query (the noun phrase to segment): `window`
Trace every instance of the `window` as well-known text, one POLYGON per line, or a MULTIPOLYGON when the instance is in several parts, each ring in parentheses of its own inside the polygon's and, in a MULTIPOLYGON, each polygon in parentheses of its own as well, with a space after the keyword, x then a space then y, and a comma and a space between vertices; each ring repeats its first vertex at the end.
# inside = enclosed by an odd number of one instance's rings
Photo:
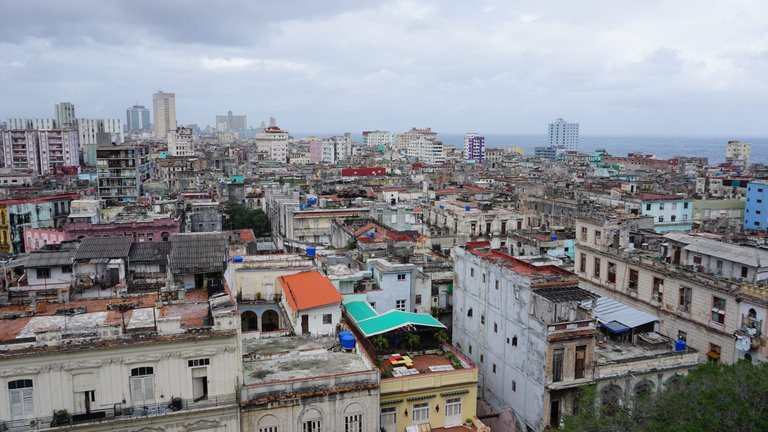
POLYGON ((584 253, 580 253, 580 272, 582 273, 586 273, 586 254, 584 253))
POLYGON ((664 216, 663 215, 661 216, 658 217, 658 222, 664 222, 664 216))
POLYGON ((137 406, 154 402, 154 371, 153 367, 140 367, 131 369, 130 386, 130 390, 133 404, 137 406))
POLYGON ((419 305, 422 303, 422 295, 415 295, 415 302, 418 306, 419 305))
POLYGON ((188 360, 188 366, 191 367, 205 366, 210 365, 210 359, 208 358, 199 358, 201 359, 196 359, 188 360))
POLYGON ((353 415, 345 416, 345 427, 344 432, 362 432, 363 428, 362 427, 362 414, 355 414, 353 415))
POLYGON ((564 352, 564 348, 558 348, 553 350, 552 365, 552 382, 558 382, 562 380, 563 362, 564 352))
POLYGON ((33 381, 30 379, 21 379, 8 382, 11 420, 19 420, 33 418, 35 417, 34 406, 34 392, 33 381))
POLYGON ((46 279, 50 278, 50 268, 37 268, 36 271, 36 275, 38 279, 46 279))
POLYGON ((469 308, 467 312, 467 317, 472 317, 473 315, 473 309, 471 308, 469 308))
POLYGON ((400 311, 405 311, 406 309, 406 300, 404 299, 399 299, 401 300, 396 300, 396 309, 400 311))
POLYGON ((496 363, 492 364, 492 371, 495 375, 496 371, 496 364, 494 364, 496 363))
POLYGON ((494 329, 494 333, 498 333, 498 325, 495 321, 493 325, 494 329))
POLYGON ((600 245, 601 243, 601 231, 597 230, 595 231, 594 244, 596 245, 600 245))
POLYGON ((687 203, 686 201, 684 204, 683 202, 683 207, 684 209, 688 209, 689 205, 688 201, 687 203))
POLYGON ((412 412, 413 420, 414 424, 420 424, 429 423, 429 402, 422 403, 412 404, 412 412))
POLYGON ((692 289, 688 287, 681 287, 679 291, 680 292, 679 305, 679 310, 685 312, 690 312, 691 299, 692 293, 692 289))
POLYGON ((495 281, 495 289, 497 290, 499 289, 500 283, 498 279, 496 280, 495 281))
POLYGON ((693 258, 693 263, 697 265, 701 265, 702 261, 702 257, 697 255, 696 254, 693 258))
POLYGON ((302 432, 320 432, 321 430, 321 421, 319 420, 312 420, 308 421, 305 421, 302 426, 302 432))
POLYGON ((472 347, 473 346, 469 345, 469 354, 472 354, 472 347))
POLYGON ((482 282, 485 283, 486 281, 486 274, 484 273, 482 273, 482 282))
POLYGON ((323 314, 323 324, 331 324, 332 322, 332 314, 323 314))
POLYGON ((513 346, 517 346, 518 344, 518 340, 517 336, 513 336, 512 340, 512 344, 513 346))
POLYGON ((207 400, 208 392, 207 367, 196 367, 191 369, 192 382, 193 394, 193 400, 197 402, 206 398, 207 400))
POLYGON ((514 380, 512 380, 512 391, 515 392, 516 392, 516 381, 514 380))
POLYGON ((726 300, 722 298, 717 297, 713 297, 713 302, 711 318, 712 322, 715 322, 720 324, 724 324, 725 318, 726 300))
POLYGON ((481 314, 481 324, 485 324, 485 318, 483 314, 481 314))
POLYGON ((748 276, 748 267, 746 266, 741 266, 741 277, 743 278, 747 278, 748 276))
POLYGON ((61 267, 61 272, 67 274, 73 273, 72 272, 73 267, 70 265, 66 265, 61 267))
POLYGON ((672 215, 670 219, 672 222, 676 221, 676 215, 672 215))
POLYGON ((720 361, 721 353, 721 347, 718 345, 710 343, 710 349, 708 353, 707 352, 708 360, 711 362, 718 362, 720 361))
POLYGON ((586 355, 586 345, 576 346, 576 351, 574 369, 574 378, 578 379, 580 378, 584 378, 585 363, 586 355))
POLYGON ((392 431, 395 429, 397 421, 397 407, 386 407, 381 409, 380 420, 381 426, 384 430, 388 431, 392 431))
POLYGON ((646 211, 650 211, 651 209, 651 204, 646 204, 646 211))
POLYGON ((677 340, 687 342, 687 333, 679 330, 677 340))
POLYGON ((677 204, 678 203, 675 202, 671 203, 671 206, 672 210, 676 210, 677 208, 677 204))
POLYGON ((609 283, 615 283, 616 281, 616 264, 612 262, 608 262, 607 269, 607 279, 609 283))
POLYGON ((474 277, 474 268, 471 268, 470 271, 470 276, 473 277, 474 277))
POLYGON ((404 274, 397 274, 397 280, 400 281, 405 281, 406 279, 406 274, 402 273, 404 274))
POLYGON ((594 257, 594 265, 593 269, 594 277, 598 278, 600 277, 601 261, 598 257, 594 257))
POLYGON ((581 241, 586 242, 588 238, 588 229, 589 228, 583 227, 581 229, 581 241))
POLYGON ((654 277, 653 279, 652 296, 652 300, 659 302, 662 302, 663 298, 663 288, 664 280, 660 278, 654 277))
POLYGON ((450 399, 446 399, 445 404, 445 417, 456 417, 460 418, 461 416, 462 409, 461 398, 452 398, 450 399))
POLYGON ((481 353, 480 358, 481 363, 485 362, 484 361, 484 355, 482 354, 481 353))
POLYGON ((659 204, 659 210, 664 210, 665 208, 665 202, 664 204, 663 202, 659 204))

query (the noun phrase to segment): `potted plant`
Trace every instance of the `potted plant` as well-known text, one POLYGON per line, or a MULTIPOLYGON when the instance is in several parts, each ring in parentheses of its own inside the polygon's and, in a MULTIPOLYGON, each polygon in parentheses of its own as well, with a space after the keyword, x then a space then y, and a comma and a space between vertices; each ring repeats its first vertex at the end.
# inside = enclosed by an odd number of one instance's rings
POLYGON ((411 351, 413 351, 414 346, 418 347, 421 343, 421 339, 419 335, 414 333, 408 333, 406 336, 406 342, 408 343, 410 352, 411 351))
POLYGON ((70 424, 71 416, 66 409, 61 409, 63 410, 58 410, 53 412, 53 418, 51 422, 51 427, 55 427, 70 424))
POLYGON ((373 338, 373 343, 376 347, 377 352, 381 355, 383 351, 384 350, 389 347, 389 341, 385 336, 381 335, 377 335, 377 336, 373 338))

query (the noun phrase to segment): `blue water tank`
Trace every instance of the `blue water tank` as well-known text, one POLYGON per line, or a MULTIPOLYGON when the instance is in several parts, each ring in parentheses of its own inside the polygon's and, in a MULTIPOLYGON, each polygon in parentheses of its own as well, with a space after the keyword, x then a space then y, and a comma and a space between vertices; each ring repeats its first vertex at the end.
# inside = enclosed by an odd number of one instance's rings
POLYGON ((314 247, 307 247, 306 252, 306 256, 310 257, 314 257, 316 254, 316 248, 314 247))
POLYGON ((465 209, 468 213, 471 209, 471 206, 467 205, 466 207, 465 205, 465 209))
POLYGON ((444 204, 440 204, 439 207, 441 209, 445 209, 445 208, 444 204))
POLYGON ((675 342, 675 346, 674 350, 677 351, 685 351, 686 349, 686 341, 682 340, 678 340, 676 341, 675 342))
POLYGON ((353 333, 349 331, 340 331, 338 334, 339 341, 341 344, 342 337, 347 336, 353 336, 353 333))
POLYGON ((340 342, 342 346, 343 349, 354 349, 356 341, 355 337, 352 335, 343 335, 345 336, 340 336, 340 342))
POLYGON ((304 204, 300 204, 300 210, 304 210, 308 207, 304 204))
POLYGON ((307 199, 309 200, 307 200, 310 205, 314 205, 317 204, 317 198, 313 197, 309 198, 307 199))
POLYGON ((244 261, 244 258, 241 256, 236 256, 232 258, 232 262, 235 263, 240 263, 244 261))
POLYGON ((375 238, 375 232, 369 232, 367 235, 368 237, 372 239, 375 238))
POLYGON ((558 240, 558 237, 556 235, 552 235, 550 238, 550 240, 555 241, 553 240, 558 240))

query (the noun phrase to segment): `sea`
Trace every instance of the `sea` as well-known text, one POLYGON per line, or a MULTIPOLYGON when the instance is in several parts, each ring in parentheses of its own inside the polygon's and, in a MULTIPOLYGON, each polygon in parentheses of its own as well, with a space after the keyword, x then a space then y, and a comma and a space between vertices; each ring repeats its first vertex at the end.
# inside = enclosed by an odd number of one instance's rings
MULTIPOLYGON (((579 151, 588 152, 603 149, 615 156, 625 156, 629 153, 651 154, 663 159, 681 156, 707 157, 710 164, 724 163, 727 142, 731 140, 745 141, 751 143, 751 163, 768 163, 768 136, 691 136, 669 135, 579 135, 579 151)), ((484 135, 486 140, 486 148, 505 148, 511 146, 520 146, 526 155, 533 155, 535 147, 547 145, 547 134, 538 134, 493 133, 484 135)), ((438 133, 438 138, 445 144, 459 148, 463 147, 464 133, 438 133)), ((341 134, 326 134, 293 134, 297 137, 315 136, 324 137, 341 134)), ((362 135, 353 133, 354 141, 362 142, 362 135)))

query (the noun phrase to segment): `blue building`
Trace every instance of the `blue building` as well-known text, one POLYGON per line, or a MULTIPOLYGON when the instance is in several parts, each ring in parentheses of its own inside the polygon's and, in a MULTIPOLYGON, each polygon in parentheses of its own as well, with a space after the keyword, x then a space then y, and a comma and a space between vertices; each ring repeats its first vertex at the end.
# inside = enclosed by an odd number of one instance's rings
POLYGON ((672 195, 668 195, 648 193, 641 193, 636 196, 640 200, 641 210, 641 214, 645 216, 650 216, 654 218, 654 230, 659 233, 671 231, 688 231, 692 229, 693 216, 693 204, 691 200, 672 195))
POLYGON ((746 203, 744 215, 744 230, 764 230, 768 229, 768 180, 756 180, 747 185, 746 203))

